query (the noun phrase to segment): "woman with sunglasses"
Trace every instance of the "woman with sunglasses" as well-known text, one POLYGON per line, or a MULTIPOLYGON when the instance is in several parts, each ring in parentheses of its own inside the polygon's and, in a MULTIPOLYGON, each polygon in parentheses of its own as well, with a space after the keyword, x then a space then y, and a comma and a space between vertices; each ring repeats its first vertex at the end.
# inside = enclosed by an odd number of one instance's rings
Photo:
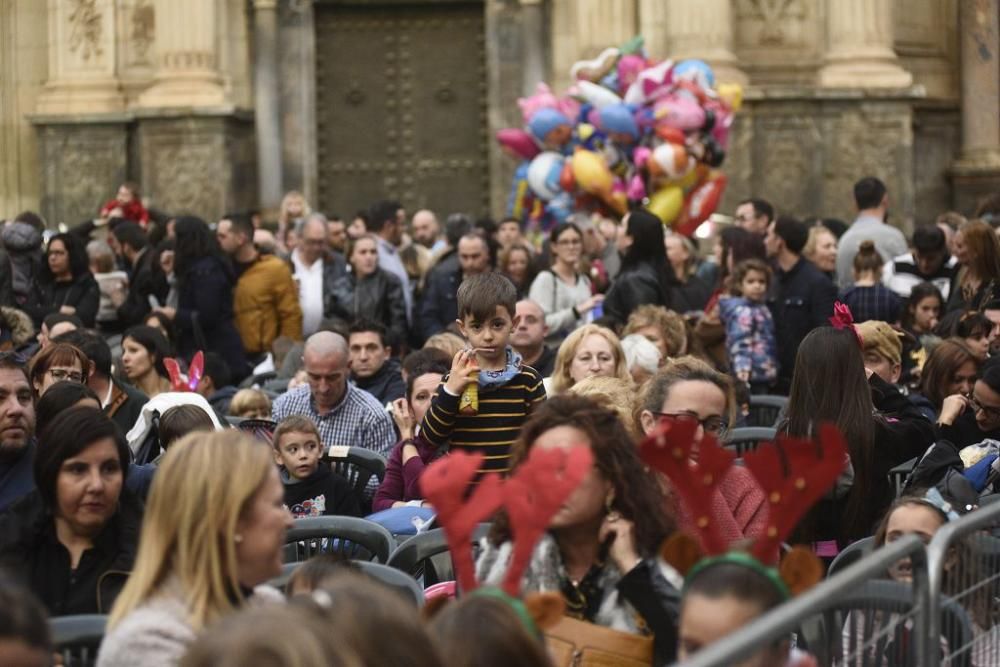
MULTIPOLYGON (((641 400, 642 409, 639 415, 639 425, 644 433, 650 435, 663 422, 690 422, 698 424, 695 436, 699 441, 707 435, 724 440, 729 421, 733 419, 734 405, 732 381, 729 377, 718 372, 702 361, 690 356, 685 356, 669 361, 645 387, 641 400)), ((712 515, 729 543, 760 536, 766 528, 766 498, 747 470, 734 465, 726 474, 726 479, 713 498, 712 515)), ((693 530, 692 517, 688 509, 681 504, 679 520, 681 529, 689 527, 693 530)))

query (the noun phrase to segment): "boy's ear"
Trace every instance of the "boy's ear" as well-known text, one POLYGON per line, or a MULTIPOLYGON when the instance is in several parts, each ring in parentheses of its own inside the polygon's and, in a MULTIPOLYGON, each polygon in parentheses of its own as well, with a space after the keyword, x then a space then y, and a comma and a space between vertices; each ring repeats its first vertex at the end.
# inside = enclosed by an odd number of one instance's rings
POLYGON ((469 339, 467 334, 465 325, 463 319, 456 319, 455 321, 457 325, 459 330, 464 338, 469 339))
POLYGON ((272 448, 272 452, 274 460, 276 465, 281 466, 282 464, 279 447, 276 443, 272 448))

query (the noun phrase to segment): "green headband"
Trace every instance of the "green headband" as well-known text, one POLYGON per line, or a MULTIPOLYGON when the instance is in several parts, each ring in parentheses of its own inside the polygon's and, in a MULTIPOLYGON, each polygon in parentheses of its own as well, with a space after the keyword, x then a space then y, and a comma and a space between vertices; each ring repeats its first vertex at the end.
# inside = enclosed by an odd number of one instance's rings
POLYGON ((738 551, 731 551, 722 555, 702 559, 692 568, 685 578, 685 585, 682 591, 682 595, 687 589, 687 582, 691 581, 696 575, 717 564, 725 563, 743 566, 763 576, 774 585, 781 594, 782 598, 786 601, 792 597, 790 591, 775 568, 768 567, 746 552, 738 551))

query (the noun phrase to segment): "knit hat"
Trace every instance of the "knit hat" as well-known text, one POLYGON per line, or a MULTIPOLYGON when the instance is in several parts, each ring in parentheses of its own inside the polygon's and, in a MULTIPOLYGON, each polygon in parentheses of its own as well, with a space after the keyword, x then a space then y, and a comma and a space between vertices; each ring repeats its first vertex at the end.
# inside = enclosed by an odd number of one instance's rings
POLYGON ((900 364, 902 349, 901 334, 888 324, 882 321, 869 320, 856 325, 856 329, 863 342, 863 351, 875 353, 893 364, 900 364))

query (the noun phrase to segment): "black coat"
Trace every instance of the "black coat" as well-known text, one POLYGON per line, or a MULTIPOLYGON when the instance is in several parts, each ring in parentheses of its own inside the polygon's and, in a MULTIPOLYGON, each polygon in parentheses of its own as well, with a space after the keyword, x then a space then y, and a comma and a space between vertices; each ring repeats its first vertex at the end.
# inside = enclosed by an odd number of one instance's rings
POLYGON ((356 386, 370 394, 382 405, 405 396, 406 385, 402 378, 399 360, 390 357, 373 376, 366 378, 353 377, 356 386))
POLYGON ((4 250, 0 249, 0 306, 17 307, 13 289, 13 266, 11 258, 4 250))
POLYGON ((364 319, 381 323, 386 327, 393 345, 398 345, 406 340, 406 311, 402 285, 398 277, 378 267, 375 272, 359 280, 355 273, 346 273, 334 281, 331 291, 325 295, 324 313, 326 317, 340 320, 347 324, 359 319, 364 319))
POLYGON ((151 248, 147 248, 141 254, 131 273, 128 293, 125 300, 117 310, 119 327, 127 328, 141 323, 145 316, 151 311, 150 296, 154 296, 160 305, 165 305, 169 288, 166 277, 158 267, 154 266, 155 254, 151 248))
POLYGON ((464 277, 456 256, 449 256, 438 263, 427 275, 420 303, 418 320, 421 334, 425 339, 444 330, 457 319, 457 290, 464 277))
POLYGON ((108 613, 133 566, 138 543, 142 512, 142 504, 124 489, 119 500, 119 509, 95 540, 93 547, 84 553, 75 571, 71 570, 69 552, 56 538, 54 519, 45 506, 38 491, 34 491, 11 505, 0 517, 0 566, 11 571, 37 595, 52 616, 79 614, 108 613))
POLYGON ((31 316, 36 328, 40 327, 46 316, 59 311, 62 306, 74 307, 76 316, 80 318, 85 327, 93 327, 100 304, 100 287, 91 273, 87 271, 74 278, 69 282, 57 282, 53 280, 40 279, 35 283, 33 296, 30 301, 24 305, 23 310, 31 316))
POLYGON ((622 270, 614 281, 603 303, 604 317, 615 325, 624 324, 632 312, 641 305, 651 304, 671 308, 670 294, 663 291, 657 269, 650 264, 644 262, 622 270))
POLYGON ((801 258, 788 272, 777 270, 768 302, 775 324, 779 363, 779 386, 787 390, 793 374, 795 360, 800 343, 811 330, 828 324, 837 298, 837 289, 831 281, 809 261, 801 258))
POLYGON ((235 278, 231 269, 222 258, 210 255, 196 261, 180 279, 177 310, 175 320, 178 331, 178 350, 185 359, 189 359, 204 345, 204 353, 215 352, 225 360, 232 374, 233 382, 237 383, 250 373, 241 339, 233 321, 233 293, 235 278))

